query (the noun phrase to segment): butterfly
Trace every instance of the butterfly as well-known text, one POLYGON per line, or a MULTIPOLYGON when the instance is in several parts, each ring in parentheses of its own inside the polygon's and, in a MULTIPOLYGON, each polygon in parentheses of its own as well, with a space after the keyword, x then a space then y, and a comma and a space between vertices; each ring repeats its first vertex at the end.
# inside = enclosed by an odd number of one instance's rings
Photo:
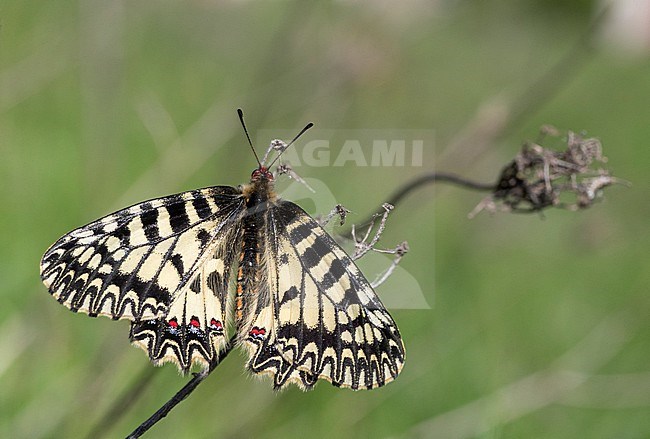
POLYGON ((336 386, 354 389, 373 389, 394 380, 402 369, 405 353, 398 328, 367 280, 353 261, 325 230, 298 205, 280 198, 274 191, 274 174, 269 170, 284 150, 313 125, 309 124, 289 143, 273 141, 280 154, 267 166, 260 162, 245 125, 242 111, 238 110, 239 117, 258 164, 248 184, 236 187, 213 186, 145 201, 115 212, 72 231, 60 238, 44 253, 40 268, 43 282, 57 301, 73 311, 131 321, 130 340, 145 351, 154 364, 175 363, 181 371, 188 372, 194 364, 207 370, 228 345, 231 332, 236 346, 242 347, 248 354, 247 368, 253 373, 272 377, 275 389, 293 383, 304 389, 311 389, 320 378, 336 386))

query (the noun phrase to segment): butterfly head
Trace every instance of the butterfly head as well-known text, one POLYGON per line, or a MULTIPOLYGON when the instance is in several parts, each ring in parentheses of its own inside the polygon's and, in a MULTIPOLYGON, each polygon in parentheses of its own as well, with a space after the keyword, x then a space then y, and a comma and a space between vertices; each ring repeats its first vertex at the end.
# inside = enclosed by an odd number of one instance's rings
POLYGON ((273 174, 269 170, 269 169, 261 165, 251 173, 251 182, 268 181, 273 182, 274 178, 273 174))
POLYGON ((274 177, 267 167, 261 165, 252 172, 250 183, 241 187, 242 193, 246 201, 247 207, 252 207, 264 202, 270 201, 273 202, 277 197, 274 190, 274 177))
POLYGON ((278 160, 284 151, 296 141, 302 134, 313 126, 313 123, 308 123, 292 141, 288 143, 277 139, 272 141, 263 160, 260 161, 259 157, 256 152, 245 124, 242 110, 238 108, 237 112, 248 141, 259 167, 252 172, 250 189, 247 189, 246 192, 268 193, 268 198, 272 198, 272 194, 274 177, 273 173, 269 170, 278 160), (278 152, 277 156, 267 165, 266 164, 269 153, 274 150, 278 152))

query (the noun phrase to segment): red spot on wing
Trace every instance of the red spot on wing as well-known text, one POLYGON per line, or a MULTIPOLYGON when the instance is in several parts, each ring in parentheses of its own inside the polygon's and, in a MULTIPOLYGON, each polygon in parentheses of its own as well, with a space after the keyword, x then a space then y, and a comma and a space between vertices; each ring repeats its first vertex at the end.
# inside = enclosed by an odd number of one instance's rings
POLYGON ((260 338, 264 338, 266 333, 266 332, 265 328, 263 328, 253 327, 250 332, 250 333, 253 337, 260 338))
POLYGON ((223 327, 222 323, 214 318, 212 318, 210 324, 214 329, 222 329, 223 327))
POLYGON ((200 323, 197 317, 192 317, 190 321, 190 325, 191 325, 196 328, 200 328, 200 323))
POLYGON ((176 318, 175 317, 171 319, 166 323, 172 328, 176 328, 178 327, 178 323, 176 318))

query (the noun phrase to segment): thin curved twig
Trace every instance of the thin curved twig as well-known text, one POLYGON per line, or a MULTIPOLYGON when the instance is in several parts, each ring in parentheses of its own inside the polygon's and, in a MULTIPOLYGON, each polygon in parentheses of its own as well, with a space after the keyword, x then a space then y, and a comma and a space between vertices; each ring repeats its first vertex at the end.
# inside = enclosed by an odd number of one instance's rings
POLYGON ((455 174, 438 172, 433 172, 431 173, 427 173, 413 179, 392 195, 386 202, 395 206, 412 191, 420 187, 430 183, 443 182, 454 184, 471 190, 484 191, 492 191, 496 188, 496 183, 482 183, 469 180, 455 174))
POLYGON ((233 335, 226 346, 224 350, 219 353, 208 369, 194 374, 194 377, 159 409, 131 433, 127 437, 127 439, 136 439, 140 437, 158 422, 162 419, 177 405, 190 395, 203 380, 208 377, 233 349, 235 336, 233 335))
MULTIPOLYGON (((495 191, 497 183, 482 183, 469 180, 455 174, 440 172, 432 172, 424 174, 409 181, 399 189, 385 202, 393 206, 397 206, 405 198, 417 189, 428 184, 444 182, 452 184, 472 190, 490 192, 495 191)), ((376 215, 380 215, 384 212, 384 208, 380 207, 376 211, 372 213, 365 219, 359 223, 362 226, 369 224, 376 215)), ((352 232, 348 232, 347 235, 352 232)))

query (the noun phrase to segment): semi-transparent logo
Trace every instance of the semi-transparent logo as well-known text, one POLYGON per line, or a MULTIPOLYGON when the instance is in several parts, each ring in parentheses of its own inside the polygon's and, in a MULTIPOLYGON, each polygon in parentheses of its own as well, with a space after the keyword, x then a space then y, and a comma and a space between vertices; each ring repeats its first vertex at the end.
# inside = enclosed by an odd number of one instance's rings
MULTIPOLYGON (((366 129, 348 130, 311 128, 293 145, 283 153, 282 161, 289 164, 295 169, 302 167, 342 167, 346 166, 369 167, 422 167, 426 154, 431 154, 434 147, 434 130, 379 129, 366 129)), ((279 138, 288 142, 296 133, 290 130, 259 130, 256 134, 256 145, 268 145, 271 139, 279 138)))

